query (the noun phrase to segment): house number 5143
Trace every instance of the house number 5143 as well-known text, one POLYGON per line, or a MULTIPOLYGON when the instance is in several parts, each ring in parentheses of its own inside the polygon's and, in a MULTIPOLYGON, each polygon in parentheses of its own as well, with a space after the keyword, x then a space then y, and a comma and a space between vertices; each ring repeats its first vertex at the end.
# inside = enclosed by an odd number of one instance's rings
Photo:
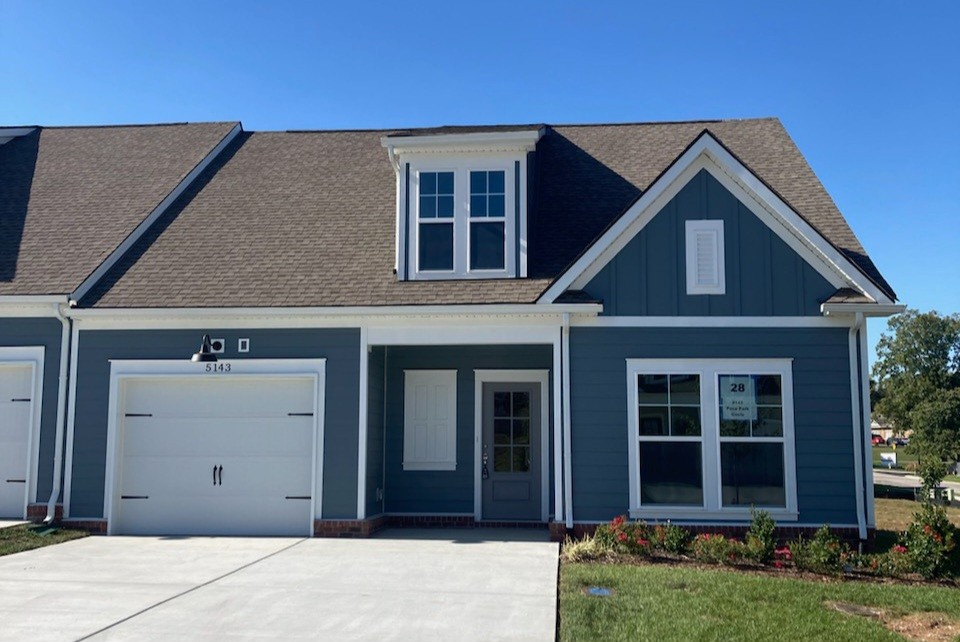
POLYGON ((205 368, 205 372, 210 373, 226 373, 231 371, 231 364, 227 363, 208 363, 205 368))

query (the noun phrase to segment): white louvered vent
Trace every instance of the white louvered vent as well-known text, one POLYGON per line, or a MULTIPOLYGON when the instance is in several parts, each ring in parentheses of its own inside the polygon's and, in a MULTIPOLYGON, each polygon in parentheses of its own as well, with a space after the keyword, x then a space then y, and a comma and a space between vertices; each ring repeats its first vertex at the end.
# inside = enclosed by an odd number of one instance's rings
POLYGON ((707 220, 691 220, 686 222, 686 247, 687 295, 712 294, 716 295, 725 293, 725 273, 723 221, 707 220))

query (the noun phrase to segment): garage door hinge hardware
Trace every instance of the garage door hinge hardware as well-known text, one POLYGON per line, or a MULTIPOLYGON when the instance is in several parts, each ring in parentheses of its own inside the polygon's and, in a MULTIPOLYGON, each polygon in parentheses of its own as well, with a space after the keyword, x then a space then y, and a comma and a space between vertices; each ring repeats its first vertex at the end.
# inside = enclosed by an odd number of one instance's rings
POLYGON ((214 465, 213 470, 213 485, 222 485, 222 477, 223 467, 221 464, 220 466, 214 465), (219 476, 219 481, 217 480, 219 476))
POLYGON ((307 413, 296 413, 292 412, 287 414, 287 415, 292 417, 295 416, 311 417, 315 414, 311 412, 307 413))
POLYGON ((26 483, 26 479, 7 479, 6 482, 9 483, 26 483))
POLYGON ((149 496, 131 495, 121 495, 121 499, 149 499, 149 496))
POLYGON ((10 402, 29 402, 32 400, 28 398, 14 398, 10 400, 12 401, 10 402))
POLYGON ((286 496, 285 499, 290 500, 308 500, 312 498, 309 496, 286 496))
POLYGON ((125 413, 125 417, 153 417, 152 413, 125 413))

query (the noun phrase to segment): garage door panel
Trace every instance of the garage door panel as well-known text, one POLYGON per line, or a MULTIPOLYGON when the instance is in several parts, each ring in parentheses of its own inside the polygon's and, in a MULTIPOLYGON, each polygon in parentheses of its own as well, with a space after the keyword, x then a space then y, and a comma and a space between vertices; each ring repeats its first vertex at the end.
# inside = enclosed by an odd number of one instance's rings
POLYGON ((31 366, 22 364, 12 365, 0 364, 0 518, 23 517, 29 459, 28 447, 30 427, 32 420, 33 370, 31 366))
POLYGON ((120 503, 116 531, 134 534, 187 534, 308 535, 311 529, 315 419, 313 415, 315 387, 313 378, 287 376, 194 378, 145 378, 126 382, 123 389, 120 446, 120 503))
POLYGON ((301 413, 313 412, 314 385, 311 379, 280 377, 276 379, 224 377, 202 379, 185 385, 182 379, 137 380, 127 383, 125 411, 129 413, 150 413, 157 417, 194 417, 227 418, 284 417, 290 412, 301 413))
POLYGON ((130 456, 179 456, 184 454, 184 444, 190 444, 190 452, 197 456, 233 456, 243 454, 275 456, 309 454, 313 447, 313 417, 286 417, 274 419, 243 418, 239 419, 172 419, 160 417, 130 417, 125 419, 124 452, 130 456))

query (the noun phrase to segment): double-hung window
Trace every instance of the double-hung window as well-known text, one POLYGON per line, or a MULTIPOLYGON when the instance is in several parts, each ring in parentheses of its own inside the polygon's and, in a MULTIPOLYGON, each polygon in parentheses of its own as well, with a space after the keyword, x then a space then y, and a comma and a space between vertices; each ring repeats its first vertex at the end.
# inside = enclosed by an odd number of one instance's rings
POLYGON ((498 278, 514 276, 517 270, 518 188, 519 174, 515 164, 499 164, 495 161, 479 160, 463 165, 444 165, 426 166, 415 170, 412 196, 414 225, 411 230, 412 256, 415 261, 414 278, 440 279, 449 278, 498 278))
POLYGON ((659 518, 737 517, 747 515, 751 507, 766 508, 779 519, 797 519, 793 430, 792 365, 790 359, 726 360, 657 360, 627 359, 628 427, 631 514, 636 517, 659 518))

